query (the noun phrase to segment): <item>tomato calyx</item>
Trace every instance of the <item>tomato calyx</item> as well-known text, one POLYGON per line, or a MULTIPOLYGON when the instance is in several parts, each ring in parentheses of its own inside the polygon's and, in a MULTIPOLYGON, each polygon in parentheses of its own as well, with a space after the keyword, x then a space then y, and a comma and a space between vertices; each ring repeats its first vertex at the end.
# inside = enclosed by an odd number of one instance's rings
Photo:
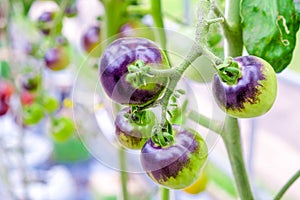
POLYGON ((173 144, 175 142, 173 134, 172 126, 169 122, 165 122, 167 123, 163 126, 159 125, 159 126, 155 128, 152 136, 151 139, 155 145, 162 147, 166 147, 173 144))
POLYGON ((132 123, 136 124, 140 126, 144 126, 148 124, 150 122, 151 118, 146 110, 140 110, 138 106, 131 106, 130 111, 129 113, 125 113, 124 116, 132 123))
POLYGON ((131 83, 134 87, 138 88, 147 85, 147 77, 153 78, 154 77, 153 75, 149 73, 151 68, 142 60, 136 60, 136 61, 129 65, 128 68, 128 72, 129 72, 126 77, 126 80, 131 83))
POLYGON ((227 83, 229 85, 233 85, 237 83, 238 79, 242 77, 242 73, 240 68, 238 64, 232 57, 229 57, 224 60, 223 64, 219 65, 217 68, 218 74, 223 82, 227 83))

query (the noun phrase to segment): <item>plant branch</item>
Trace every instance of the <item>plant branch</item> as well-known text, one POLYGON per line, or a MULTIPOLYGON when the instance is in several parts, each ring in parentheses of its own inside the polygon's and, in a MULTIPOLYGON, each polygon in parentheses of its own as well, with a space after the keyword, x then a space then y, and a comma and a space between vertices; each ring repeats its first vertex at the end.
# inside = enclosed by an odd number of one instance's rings
POLYGON ((186 114, 185 113, 186 117, 199 124, 206 128, 207 128, 213 131, 218 134, 221 134, 223 126, 222 126, 221 122, 214 120, 211 119, 206 116, 203 115, 195 111, 191 110, 189 110, 186 114))
POLYGON ((169 189, 162 187, 160 188, 161 194, 161 200, 168 200, 169 199, 170 193, 169 189))
MULTIPOLYGON (((224 130, 222 134, 222 138, 225 144, 228 155, 233 173, 238 192, 241 199, 245 199, 250 200, 254 199, 252 192, 245 165, 243 156, 239 124, 237 119, 227 115, 225 119, 225 123, 224 130)), ((225 57, 231 56, 233 57, 242 55, 243 45, 241 23, 241 19, 239 15, 240 11, 240 0, 227 0, 226 3, 225 11, 228 22, 232 28, 232 30, 226 34, 225 32, 226 41, 225 39, 225 57)))
POLYGON ((285 193, 289 188, 300 176, 300 170, 298 170, 288 181, 280 190, 278 193, 274 198, 274 200, 280 200, 283 196, 285 193))

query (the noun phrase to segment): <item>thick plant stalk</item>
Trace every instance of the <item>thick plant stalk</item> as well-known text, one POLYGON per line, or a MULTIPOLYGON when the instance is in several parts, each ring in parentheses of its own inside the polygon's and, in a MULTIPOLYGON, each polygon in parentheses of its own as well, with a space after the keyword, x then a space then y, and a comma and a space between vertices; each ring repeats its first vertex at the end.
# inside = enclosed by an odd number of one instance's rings
MULTIPOLYGON (((243 200, 249 200, 254 199, 252 192, 245 165, 243 155, 241 141, 239 124, 237 119, 226 115, 224 131, 222 135, 223 140, 225 144, 230 161, 235 181, 239 196, 243 200)), ((225 51, 225 55, 234 57, 242 55, 243 44, 242 35, 240 12, 240 0, 227 0, 225 10, 226 19, 229 25, 224 31, 226 38, 225 51)))

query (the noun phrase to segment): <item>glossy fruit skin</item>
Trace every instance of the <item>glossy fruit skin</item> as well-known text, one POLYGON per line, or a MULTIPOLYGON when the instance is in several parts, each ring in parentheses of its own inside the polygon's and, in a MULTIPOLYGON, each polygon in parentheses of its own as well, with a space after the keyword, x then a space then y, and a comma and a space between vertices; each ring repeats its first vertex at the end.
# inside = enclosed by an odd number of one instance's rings
POLYGON ((34 103, 35 99, 34 95, 31 93, 25 90, 21 92, 20 96, 21 104, 24 105, 30 105, 34 103))
POLYGON ((142 105, 156 100, 164 89, 168 81, 168 78, 153 78, 144 86, 136 88, 126 80, 126 76, 128 73, 128 66, 135 63, 136 61, 141 60, 147 65, 154 68, 161 69, 168 68, 168 66, 164 53, 150 40, 143 38, 131 38, 121 38, 116 40, 105 49, 100 60, 99 69, 99 74, 102 85, 107 95, 114 101, 120 104, 129 105, 142 105))
POLYGON ((141 149, 145 143, 151 136, 152 130, 156 123, 156 119, 155 115, 152 111, 148 110, 144 111, 146 116, 142 123, 132 121, 127 117, 125 116, 131 114, 130 108, 128 107, 127 107, 123 109, 117 114, 115 121, 115 126, 116 130, 115 131, 118 141, 125 147, 131 149, 141 149))
POLYGON ((61 117, 55 118, 52 122, 51 131, 51 135, 54 140, 59 142, 63 142, 67 140, 71 137, 75 130, 75 126, 72 120, 69 118, 63 116, 61 117))
POLYGON ((24 126, 25 125, 33 125, 39 123, 40 121, 44 116, 43 107, 37 103, 31 103, 33 104, 23 106, 23 110, 22 117, 24 126))
POLYGON ((192 184, 186 188, 183 189, 183 191, 189 194, 199 194, 199 193, 204 191, 206 188, 208 180, 208 176, 206 171, 204 170, 203 170, 200 175, 198 179, 192 184))
POLYGON ((9 104, 10 99, 13 92, 13 88, 11 84, 9 82, 2 80, 0 80, 0 116, 1 116, 5 115, 8 111, 10 107, 9 104))
POLYGON ((22 86, 25 90, 32 91, 33 91, 37 90, 40 84, 41 78, 39 75, 32 73, 28 74, 26 74, 21 77, 21 82, 22 86))
POLYGON ((47 12, 43 12, 38 18, 38 25, 41 31, 44 35, 49 35, 51 29, 50 28, 52 22, 53 22, 55 14, 53 13, 55 12, 51 12, 45 11, 47 12))
POLYGON ((170 145, 166 147, 162 147, 158 146, 150 139, 146 142, 142 149, 141 154, 141 163, 143 168, 147 173, 148 176, 155 182, 165 187, 173 189, 181 189, 185 188, 195 182, 200 175, 203 166, 207 159, 208 154, 207 149, 206 143, 199 134, 192 130, 188 130, 177 125, 172 126, 175 138, 175 143, 170 145))
POLYGON ((61 47, 53 47, 55 48, 50 48, 46 53, 44 57, 44 60, 47 68, 54 71, 58 71, 67 68, 70 63, 70 59, 68 53, 65 48, 61 47))
POLYGON ((229 85, 221 81, 220 77, 217 74, 214 78, 212 86, 214 97, 219 107, 225 112, 229 115, 234 117, 241 118, 248 118, 260 116, 264 114, 269 111, 273 104, 276 98, 277 92, 277 80, 276 75, 271 65, 264 60, 260 58, 253 56, 242 56, 234 59, 238 64, 242 72, 242 76, 240 77, 235 85, 229 85))
MULTIPOLYGON (((88 53, 91 53, 93 49, 97 47, 101 42, 100 33, 100 27, 98 26, 90 26, 83 35, 81 41, 83 49, 88 53)), ((101 54, 95 54, 95 56, 99 56, 101 54)))

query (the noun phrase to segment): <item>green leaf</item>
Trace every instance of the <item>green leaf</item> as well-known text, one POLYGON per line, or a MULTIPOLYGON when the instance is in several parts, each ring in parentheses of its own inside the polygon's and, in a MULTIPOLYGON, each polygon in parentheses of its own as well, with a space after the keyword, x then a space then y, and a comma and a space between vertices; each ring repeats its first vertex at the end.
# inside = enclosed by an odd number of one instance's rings
POLYGON ((11 72, 11 68, 9 64, 10 63, 8 63, 5 61, 0 61, 0 77, 6 78, 6 79, 10 78, 11 72))
POLYGON ((294 3, 297 14, 298 19, 300 20, 300 0, 294 0, 294 3))
POLYGON ((243 29, 243 37, 245 46, 249 54, 260 57, 267 61, 273 66, 274 70, 278 73, 285 69, 291 61, 296 42, 296 34, 299 28, 299 20, 298 22, 295 6, 293 0, 263 0, 265 1, 257 0, 242 0, 241 5, 241 13, 243 29))

